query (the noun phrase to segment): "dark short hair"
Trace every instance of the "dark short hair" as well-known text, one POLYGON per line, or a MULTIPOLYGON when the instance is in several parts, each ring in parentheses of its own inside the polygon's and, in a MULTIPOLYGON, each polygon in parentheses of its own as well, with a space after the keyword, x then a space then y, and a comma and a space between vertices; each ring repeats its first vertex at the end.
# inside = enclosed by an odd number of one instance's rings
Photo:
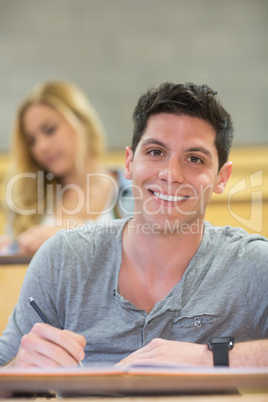
POLYGON ((148 120, 150 116, 162 113, 167 113, 179 115, 186 115, 203 119, 212 125, 216 133, 215 145, 217 150, 219 161, 219 169, 227 162, 233 138, 233 127, 230 115, 223 107, 216 97, 217 92, 213 90, 207 85, 197 85, 192 83, 180 84, 176 84, 167 82, 162 84, 157 88, 152 88, 142 95, 139 100, 133 114, 134 129, 132 143, 133 154, 143 135, 147 125, 148 120))

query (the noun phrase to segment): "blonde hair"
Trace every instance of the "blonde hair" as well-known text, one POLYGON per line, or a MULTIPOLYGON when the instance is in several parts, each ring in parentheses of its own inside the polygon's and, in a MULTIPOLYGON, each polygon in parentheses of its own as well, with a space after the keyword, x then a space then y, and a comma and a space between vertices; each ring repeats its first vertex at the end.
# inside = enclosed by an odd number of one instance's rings
MULTIPOLYGON (((78 150, 76 160, 76 164, 78 171, 82 168, 86 155, 90 154, 93 158, 102 158, 106 149, 105 144, 103 127, 97 114, 84 93, 72 83, 59 81, 52 81, 39 84, 33 90, 20 105, 15 118, 12 142, 10 171, 12 175, 17 174, 37 174, 42 170, 32 157, 29 147, 26 141, 23 123, 23 118, 26 111, 29 107, 35 104, 44 104, 56 110, 72 125, 76 132, 78 137, 78 150)), ((35 210, 35 213, 26 215, 15 212, 12 223, 14 236, 16 236, 33 225, 41 221, 42 217, 38 212, 38 201, 40 202, 40 193, 38 198, 38 185, 37 180, 33 180, 23 176, 16 184, 13 190, 12 199, 12 203, 21 209, 28 210, 35 210)), ((53 186, 53 191, 54 195, 58 183, 57 179, 49 180, 44 173, 42 196, 42 201, 44 206, 48 205, 47 192, 47 185, 53 186)))

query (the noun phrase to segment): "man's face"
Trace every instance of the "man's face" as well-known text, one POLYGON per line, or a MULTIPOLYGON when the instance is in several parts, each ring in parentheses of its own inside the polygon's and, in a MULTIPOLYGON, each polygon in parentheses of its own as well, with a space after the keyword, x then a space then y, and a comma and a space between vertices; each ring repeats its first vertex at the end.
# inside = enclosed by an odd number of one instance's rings
POLYGON ((231 164, 225 164, 218 174, 218 156, 215 141, 216 134, 214 128, 204 120, 191 116, 161 113, 150 117, 145 131, 136 149, 134 157, 130 148, 127 148, 125 176, 132 180, 135 202, 134 215, 139 223, 159 224, 162 228, 168 221, 171 226, 177 221, 181 224, 191 224, 196 222, 198 218, 204 219, 205 209, 214 191, 218 193, 222 192, 231 172, 231 164))

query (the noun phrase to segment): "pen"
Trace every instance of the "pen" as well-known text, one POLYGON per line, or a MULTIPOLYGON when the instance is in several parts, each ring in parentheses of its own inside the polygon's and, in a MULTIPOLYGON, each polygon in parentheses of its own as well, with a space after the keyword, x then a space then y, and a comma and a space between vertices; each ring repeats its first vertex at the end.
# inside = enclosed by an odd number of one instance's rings
MULTIPOLYGON (((40 308, 32 297, 28 297, 30 304, 39 316, 43 321, 43 322, 48 324, 51 325, 50 321, 48 319, 41 309, 40 308)), ((78 362, 81 367, 83 367, 83 365, 81 361, 78 362)))
POLYGON ((45 315, 39 307, 32 297, 29 297, 28 299, 30 303, 30 304, 34 309, 42 320, 43 320, 43 322, 48 324, 51 325, 51 324, 45 315))

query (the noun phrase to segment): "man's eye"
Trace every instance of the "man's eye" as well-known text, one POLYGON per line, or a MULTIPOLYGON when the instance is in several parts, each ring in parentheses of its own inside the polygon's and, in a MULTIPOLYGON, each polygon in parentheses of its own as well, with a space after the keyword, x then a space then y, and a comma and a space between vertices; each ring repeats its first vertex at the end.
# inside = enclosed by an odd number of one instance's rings
POLYGON ((160 150, 154 149, 156 150, 151 150, 150 153, 151 154, 154 156, 159 156, 163 155, 163 152, 160 150))
POLYGON ((202 163, 202 161, 199 157, 195 156, 190 156, 189 159, 192 163, 202 163))

